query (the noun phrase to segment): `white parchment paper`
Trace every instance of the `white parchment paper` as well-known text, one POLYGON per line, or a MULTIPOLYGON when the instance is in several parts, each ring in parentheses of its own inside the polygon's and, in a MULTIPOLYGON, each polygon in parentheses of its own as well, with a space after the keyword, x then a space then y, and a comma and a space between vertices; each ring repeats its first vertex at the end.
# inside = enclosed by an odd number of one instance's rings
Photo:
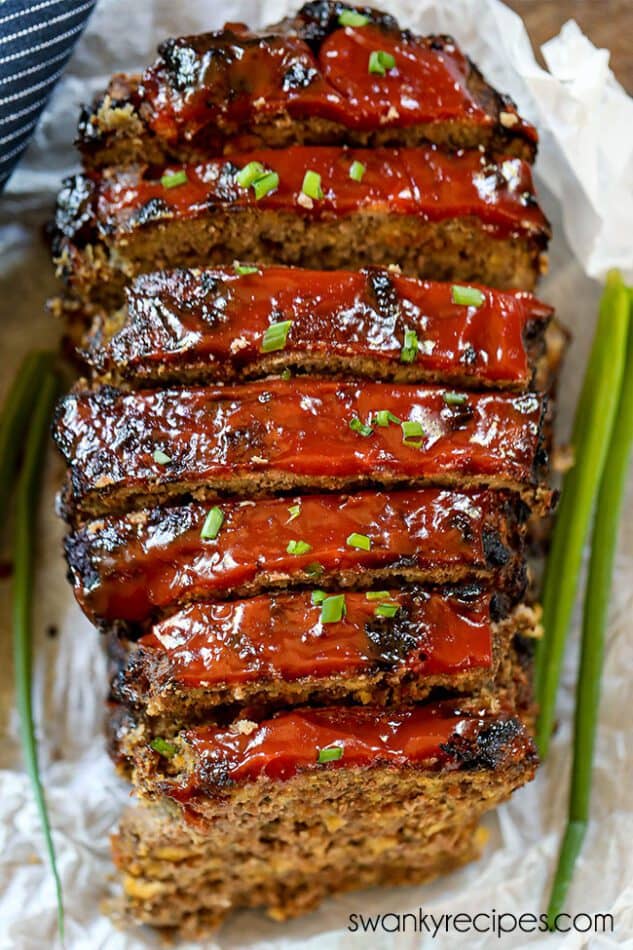
MULTIPOLYGON (((633 495, 630 490, 622 526, 611 611, 596 764, 592 823, 570 894, 569 907, 573 913, 613 913, 616 931, 604 935, 482 934, 425 936, 416 933, 359 935, 348 931, 349 913, 488 911, 536 914, 543 909, 565 813, 569 765, 576 626, 572 636, 559 707, 560 727, 548 762, 536 780, 486 821, 491 837, 481 861, 428 886, 364 892, 329 901, 317 913, 282 926, 254 912, 235 915, 205 946, 209 948, 313 948, 470 947, 633 948, 633 495)), ((549 72, 537 65, 521 20, 496 0, 392 0, 388 8, 414 31, 452 32, 497 87, 512 94, 542 133, 537 172, 541 199, 554 227, 550 271, 539 289, 575 334, 561 389, 560 429, 567 431, 594 323, 601 278, 610 266, 620 266, 633 281, 633 105, 609 71, 608 52, 596 49, 571 21, 543 50, 549 72)), ((126 785, 116 778, 100 738, 106 670, 97 636, 73 602, 61 554, 62 527, 53 516, 53 496, 62 474, 62 465, 51 450, 40 518, 40 555, 35 608, 35 693, 42 764, 65 897, 68 948, 130 950, 160 946, 160 938, 146 929, 122 934, 98 908, 116 885, 109 857, 108 835, 130 794, 126 785)), ((274 21, 293 7, 284 0, 225 0, 101 0, 75 55, 0 206, 0 398, 22 354, 32 346, 56 343, 60 330, 42 308, 56 288, 41 234, 62 176, 78 164, 71 146, 79 104, 104 86, 112 71, 137 69, 153 59, 155 47, 165 36, 219 27, 230 18, 257 24, 274 21)), ((29 786, 20 764, 10 664, 9 581, 0 579, 0 637, 3 645, 0 692, 6 736, 0 747, 0 948, 35 950, 56 947, 54 892, 29 786)))

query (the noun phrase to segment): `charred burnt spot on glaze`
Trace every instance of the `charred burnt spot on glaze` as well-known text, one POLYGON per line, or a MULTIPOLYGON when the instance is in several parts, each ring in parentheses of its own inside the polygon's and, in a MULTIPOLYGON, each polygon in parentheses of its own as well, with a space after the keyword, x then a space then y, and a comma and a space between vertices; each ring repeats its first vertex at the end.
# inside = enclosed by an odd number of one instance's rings
POLYGON ((375 304, 375 308, 380 316, 396 320, 400 311, 400 300, 392 279, 386 269, 375 267, 369 267, 362 270, 366 277, 369 296, 375 304))
POLYGON ((284 74, 282 81, 282 91, 289 92, 296 89, 306 88, 311 84, 318 74, 316 70, 297 60, 291 64, 284 74))
POLYGON ((165 200, 156 196, 150 199, 133 212, 131 219, 132 223, 139 226, 143 226, 147 224, 165 217, 171 215, 171 209, 165 200))
MULTIPOLYGON (((348 3, 336 2, 329 0, 314 0, 305 4, 299 11, 295 21, 297 25, 299 34, 316 54, 327 37, 340 28, 339 17, 343 12, 351 10, 365 15, 373 25, 393 33, 400 33, 399 25, 395 18, 371 7, 357 6, 348 3)), ((403 38, 408 31, 402 31, 403 38)))
POLYGON ((236 181, 236 176, 239 170, 237 165, 230 161, 225 161, 220 168, 217 179, 211 192, 209 193, 207 201, 208 206, 212 208, 219 202, 223 202, 229 204, 237 201, 240 194, 240 189, 236 181))
POLYGON ((462 511, 455 511, 450 518, 450 524, 459 531, 465 543, 469 544, 474 541, 475 534, 473 528, 472 520, 466 512, 462 511))
POLYGON ((365 632, 372 651, 372 658, 376 666, 380 669, 388 669, 401 664, 416 650, 420 659, 424 658, 422 654, 418 649, 419 645, 419 625, 413 622, 409 610, 406 606, 401 605, 394 618, 382 617, 376 617, 365 625, 365 632))
POLYGON ((493 567, 504 567, 510 560, 511 554, 507 546, 503 543, 497 530, 485 526, 482 532, 482 539, 485 559, 487 564, 493 567))
POLYGON ((505 720, 496 720, 490 723, 483 723, 478 729, 475 723, 476 734, 472 737, 462 734, 456 734, 446 743, 441 744, 442 751, 457 763, 460 768, 467 771, 482 770, 498 770, 507 765, 518 751, 517 742, 520 742, 522 749, 526 744, 524 728, 518 719, 513 718, 505 720))
POLYGON ((62 236, 71 240, 79 247, 85 246, 94 237, 94 199, 95 187, 93 182, 87 175, 79 174, 64 179, 57 198, 55 218, 55 231, 53 243, 53 249, 54 255, 60 253, 62 249, 60 245, 62 236))
POLYGON ((172 85, 177 90, 183 92, 195 85, 199 78, 200 70, 200 61, 199 54, 192 41, 187 37, 175 38, 170 38, 159 45, 158 52, 172 85))

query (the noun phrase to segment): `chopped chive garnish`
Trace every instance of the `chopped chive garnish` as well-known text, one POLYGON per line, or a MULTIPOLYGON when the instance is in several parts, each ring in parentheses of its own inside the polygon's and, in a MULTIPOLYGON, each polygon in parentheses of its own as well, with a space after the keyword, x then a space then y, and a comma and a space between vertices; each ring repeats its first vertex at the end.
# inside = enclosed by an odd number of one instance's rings
POLYGON ((256 273, 260 272, 259 271, 258 267, 254 266, 246 265, 239 265, 235 264, 234 267, 235 273, 239 275, 246 275, 256 273))
POLYGON ((317 173, 311 170, 309 170, 305 173, 302 185, 302 193, 313 199, 323 199, 323 192, 321 186, 321 176, 317 173))
POLYGON ((376 606, 374 613, 375 615, 389 618, 393 618, 397 613, 399 609, 399 604, 381 603, 376 606))
POLYGON ((269 325, 264 334, 262 339, 261 352, 269 352, 281 350, 285 348, 288 334, 292 321, 288 320, 269 325))
POLYGON ((328 747, 318 750, 317 761, 319 764, 323 764, 332 761, 340 760, 343 756, 344 749, 340 747, 332 746, 333 747, 328 747))
POLYGON ((364 595, 368 601, 383 600, 389 597, 390 595, 388 591, 369 591, 364 595))
POLYGON ((302 555, 309 552, 312 548, 310 544, 302 540, 291 540, 288 544, 286 549, 287 553, 294 555, 302 555))
POLYGON ((379 410, 376 414, 374 421, 377 426, 382 427, 387 427, 391 423, 400 425, 402 420, 387 410, 379 410))
POLYGON ((449 406, 462 405, 467 402, 467 394, 463 393, 453 392, 446 392, 442 394, 444 403, 449 406))
POLYGON ((173 173, 168 173, 162 176, 160 180, 163 187, 167 188, 171 188, 186 184, 188 180, 186 170, 180 170, 173 173))
POLYGON ((424 431, 420 422, 412 420, 406 420, 401 423, 403 441, 407 444, 416 445, 420 445, 421 441, 414 442, 410 440, 421 440, 424 436, 424 431))
POLYGON ((357 417, 353 417, 349 423, 349 427, 354 431, 365 437, 372 435, 373 431, 370 425, 365 424, 357 417))
POLYGON ((451 294, 453 303, 460 305, 479 307, 485 302, 485 295, 478 289, 470 286, 452 285, 451 290, 451 294))
POLYGON ((250 162, 237 172, 235 178, 238 185, 244 188, 248 188, 259 178, 263 177, 266 173, 264 166, 259 161, 250 162))
POLYGON ((349 178, 357 182, 361 182, 366 170, 366 166, 356 159, 351 165, 349 171, 349 178))
POLYGON ((304 568, 305 573, 311 576, 317 577, 324 573, 324 568, 320 563, 316 562, 312 562, 304 568))
POLYGON ((369 73, 377 74, 383 76, 385 75, 387 70, 392 70, 395 66, 395 59, 393 55, 381 50, 371 52, 369 59, 368 68, 369 73))
POLYGON ((320 605, 324 600, 326 596, 325 591, 321 590, 314 590, 311 595, 312 605, 320 605))
POLYGON ((280 374, 280 378, 285 381, 291 379, 292 373, 291 375, 291 371, 289 368, 285 368, 280 374))
POLYGON ((339 26, 360 27, 365 25, 370 22, 370 18, 354 10, 344 10, 339 15, 338 20, 339 26))
POLYGON ((301 504, 296 504, 288 507, 289 517, 286 522, 286 525, 299 517, 301 510, 301 504))
POLYGON ((332 623, 339 622, 346 614, 346 608, 345 595, 341 594, 327 597, 322 601, 321 618, 321 623, 332 623))
POLYGON ((267 173, 253 182, 253 187, 256 200, 259 200, 277 189, 279 182, 279 175, 275 172, 272 171, 267 173))
POLYGON ((404 341, 400 356, 401 362, 410 363, 415 361, 419 348, 419 344, 416 331, 406 329, 404 335, 404 341))
POLYGON ((178 749, 176 745, 160 737, 157 737, 150 742, 150 747, 161 755, 167 758, 172 758, 177 753, 178 749))
POLYGON ((359 533, 353 532, 347 537, 346 542, 348 546, 362 550, 367 550, 368 552, 371 548, 371 542, 370 538, 359 533))
POLYGON ((221 508, 216 506, 209 511, 206 517, 200 533, 201 538, 205 540, 215 540, 217 537, 224 521, 224 514, 221 508))
POLYGON ((165 452, 160 449, 156 449, 153 453, 153 459, 157 464, 164 465, 171 463, 171 457, 166 454, 165 452))

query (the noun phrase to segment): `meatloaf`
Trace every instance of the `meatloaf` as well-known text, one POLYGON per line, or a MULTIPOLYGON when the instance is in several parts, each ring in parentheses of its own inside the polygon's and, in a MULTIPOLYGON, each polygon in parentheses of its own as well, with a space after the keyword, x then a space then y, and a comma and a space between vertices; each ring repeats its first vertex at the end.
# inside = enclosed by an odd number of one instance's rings
POLYGON ((444 280, 477 281, 496 287, 531 290, 545 265, 544 253, 549 239, 549 225, 535 198, 530 166, 516 158, 496 162, 478 151, 450 155, 431 148, 358 150, 325 147, 294 146, 284 150, 260 150, 185 166, 115 168, 67 179, 58 197, 54 250, 59 272, 73 295, 108 306, 120 306, 125 283, 139 273, 173 267, 224 264, 234 259, 328 269, 396 264, 411 276, 444 280), (356 162, 364 168, 361 181, 349 177, 356 162))
POLYGON ((135 750, 135 783, 140 795, 155 802, 127 814, 113 843, 116 863, 124 873, 126 900, 136 920, 188 930, 215 924, 229 911, 240 906, 264 906, 279 919, 311 909, 329 893, 376 883, 415 883, 473 856, 474 846, 467 844, 479 817, 533 777, 537 761, 533 743, 520 719, 508 711, 494 713, 471 702, 448 701, 389 710, 375 706, 285 710, 260 723, 242 719, 229 726, 195 726, 167 742, 139 743, 135 750))
POLYGON ((93 391, 80 389, 60 400, 53 435, 69 467, 63 508, 67 518, 91 516, 189 496, 204 499, 224 494, 261 496, 275 491, 312 490, 344 490, 374 483, 390 488, 400 485, 488 486, 519 491, 535 505, 541 496, 547 457, 543 434, 547 415, 547 398, 539 393, 512 394, 456 392, 437 386, 326 381, 303 377, 290 381, 276 379, 234 387, 185 387, 129 392, 105 386, 93 391))
POLYGON ((158 507, 92 521, 71 532, 65 543, 70 576, 78 602, 89 618, 104 625, 123 623, 141 625, 156 615, 194 601, 252 595, 285 587, 362 588, 405 582, 442 584, 467 579, 489 579, 515 599, 523 593, 525 583, 522 549, 523 522, 528 511, 516 496, 501 492, 424 489, 393 493, 363 492, 349 496, 311 495, 253 501, 225 501, 221 508, 195 503, 174 507, 158 507))
POLYGON ((135 709, 142 717, 178 726, 210 716, 222 706, 325 704, 344 700, 389 705, 426 698, 431 691, 441 689, 467 694, 489 688, 516 635, 538 636, 538 612, 521 606, 506 616, 505 598, 476 583, 447 589, 401 588, 367 592, 347 591, 330 593, 323 590, 278 593, 229 602, 205 602, 191 605, 159 622, 135 644, 114 640, 110 649, 118 669, 112 680, 112 698, 135 709))
POLYGON ((97 321, 83 356, 98 378, 121 385, 228 382, 292 371, 389 379, 405 382, 439 381, 467 387, 524 390, 530 386, 545 349, 544 338, 553 310, 526 292, 500 292, 481 286, 464 287, 409 278, 383 268, 329 272, 279 267, 258 268, 249 264, 230 267, 153 273, 136 278, 126 292, 126 305, 121 312, 106 313, 97 321))
POLYGON ((135 163, 200 162, 210 155, 261 145, 287 147, 294 144, 417 145, 430 142, 447 148, 483 148, 532 160, 538 139, 534 128, 519 116, 511 99, 495 92, 450 36, 421 37, 400 28, 394 18, 378 10, 322 0, 305 4, 295 17, 257 33, 240 23, 229 23, 220 31, 168 40, 159 47, 159 59, 140 76, 115 75, 108 88, 80 116, 78 144, 87 167, 135 163))

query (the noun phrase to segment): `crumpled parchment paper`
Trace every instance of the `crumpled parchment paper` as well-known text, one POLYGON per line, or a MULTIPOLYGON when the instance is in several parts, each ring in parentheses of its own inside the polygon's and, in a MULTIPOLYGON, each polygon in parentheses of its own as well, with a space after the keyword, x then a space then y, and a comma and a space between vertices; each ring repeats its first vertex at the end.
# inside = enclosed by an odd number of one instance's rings
MULTIPOLYGON (((280 925, 257 913, 237 913, 205 948, 328 948, 508 947, 602 948, 633 945, 633 527, 631 490, 622 526, 611 610, 592 806, 593 818, 568 902, 572 912, 613 913, 616 931, 604 935, 480 934, 427 936, 414 933, 361 935, 347 931, 349 913, 459 912, 501 911, 519 914, 543 911, 566 809, 577 623, 572 635, 559 706, 560 726, 549 760, 533 783, 486 820, 491 837, 481 861, 428 886, 355 893, 327 902, 317 913, 280 925)), ((388 9, 414 31, 452 32, 497 87, 512 94, 542 133, 536 173, 543 205, 554 226, 550 271, 539 289, 575 334, 561 388, 559 427, 563 436, 568 428, 595 319, 600 279, 610 266, 620 266, 633 281, 633 103, 610 74, 607 51, 596 49, 571 21, 543 49, 549 72, 537 65, 521 20, 497 0, 392 0, 388 9)), ((76 950, 133 950, 161 946, 158 936, 147 930, 120 933, 98 907, 116 889, 107 837, 129 797, 129 788, 116 777, 104 750, 101 729, 106 676, 98 638, 73 601, 61 554, 62 527, 53 514, 53 497, 62 474, 62 464, 51 449, 39 521, 40 555, 35 607, 35 693, 41 760, 65 897, 67 946, 76 950)), ((156 44, 167 36, 219 27, 224 20, 245 20, 253 25, 272 22, 293 8, 287 0, 206 2, 202 0, 101 0, 75 55, 0 206, 0 397, 22 355, 29 347, 55 343, 60 331, 42 305, 56 289, 41 233, 61 178, 78 164, 72 143, 79 104, 103 87, 112 71, 136 69, 152 60, 156 44)), ((7 734, 0 746, 0 947, 4 950, 40 950, 57 946, 54 893, 29 784, 20 764, 10 662, 9 581, 0 580, 0 632, 4 643, 0 696, 7 734)))

